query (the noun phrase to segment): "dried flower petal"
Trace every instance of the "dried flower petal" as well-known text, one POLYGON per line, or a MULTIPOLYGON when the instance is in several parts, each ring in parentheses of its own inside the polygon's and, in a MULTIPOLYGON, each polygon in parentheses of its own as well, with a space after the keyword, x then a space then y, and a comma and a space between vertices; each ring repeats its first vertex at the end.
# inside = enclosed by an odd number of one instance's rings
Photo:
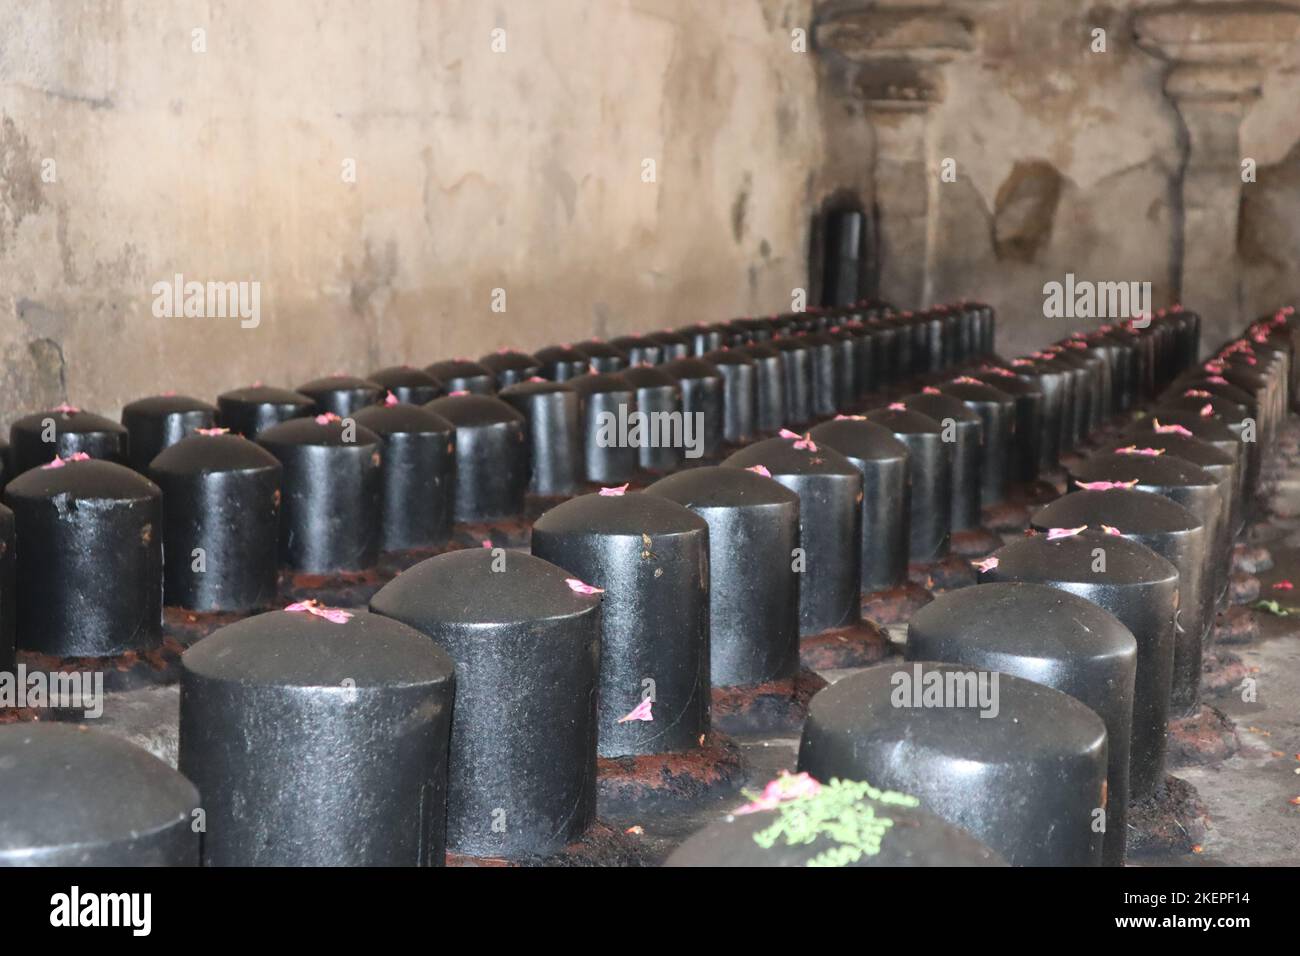
POLYGON ((1127 481, 1110 481, 1076 482, 1079 489, 1091 491, 1101 491, 1121 489, 1133 489, 1138 483, 1138 479, 1134 479, 1127 481))
POLYGON ((780 775, 765 786, 761 794, 749 803, 733 811, 733 815, 745 815, 772 809, 783 803, 817 795, 821 789, 822 784, 805 772, 791 774, 787 771, 781 771, 780 775))
POLYGON ((573 592, 581 594, 588 595, 606 593, 603 589, 587 584, 576 578, 566 578, 566 583, 573 592))
POLYGON ((289 604, 284 610, 288 612, 305 612, 337 624, 343 624, 352 618, 352 613, 342 609, 323 606, 317 601, 312 599, 289 604))
POLYGON ((453 397, 466 396, 471 394, 468 390, 462 389, 458 389, 452 391, 448 393, 449 397, 453 397))
POLYGON ((620 724, 625 722, 638 721, 653 721, 652 710, 652 699, 648 697, 641 701, 632 711, 615 721, 620 724))
POLYGON ((834 419, 835 421, 843 420, 866 421, 868 417, 861 415, 855 415, 837 414, 834 419))
POLYGON ((1146 448, 1140 448, 1135 445, 1115 449, 1115 454, 1132 455, 1138 455, 1150 457, 1156 457, 1164 454, 1164 449, 1146 448))
POLYGON ((626 493, 629 483, 626 483, 620 486, 608 487, 601 487, 598 494, 603 497, 609 497, 622 496, 626 493))
POLYGON ((982 573, 992 570, 998 567, 999 563, 999 559, 995 556, 989 556, 982 560, 972 563, 976 570, 982 573))
POLYGON ((1289 580, 1282 580, 1273 584, 1272 587, 1274 590, 1285 591, 1290 591, 1294 589, 1294 584, 1289 580))
POLYGON ((932 386, 925 386, 922 390, 922 394, 933 395, 937 395, 942 394, 939 389, 932 386))
POLYGON ((1212 394, 1206 390, 1200 389, 1188 389, 1183 393, 1183 397, 1206 398, 1211 398, 1212 394))
POLYGON ((52 411, 66 415, 77 414, 82 410, 65 402, 53 407, 52 411))
POLYGON ((326 425, 332 423, 341 421, 340 417, 334 413, 330 412, 328 412, 315 416, 315 422, 319 425, 326 425))
POLYGON ((44 469, 51 469, 64 467, 69 462, 90 460, 91 456, 83 452, 77 452, 65 459, 57 456, 50 462, 40 467, 44 469))
POLYGON ((1049 529, 1046 536, 1046 540, 1051 541, 1057 540, 1078 535, 1086 529, 1086 525, 1075 528, 1053 528, 1049 529))
POLYGON ((1101 527, 1105 534, 1116 536, 1122 536, 1122 532, 1119 529, 1109 525, 1103 524, 1101 527))
POLYGON ((400 404, 400 402, 391 390, 386 393, 384 404, 387 407, 391 407, 400 404))
POLYGON ((894 402, 887 406, 889 411, 907 411, 907 407, 905 403, 899 402, 894 402))
POLYGON ((212 428, 202 428, 194 430, 196 434, 206 436, 214 436, 228 434, 231 429, 224 427, 214 427, 212 428))
POLYGON ((951 384, 969 384, 978 385, 985 384, 970 376, 960 376, 953 379, 951 384))
POLYGON ((1214 409, 1212 404, 1208 403, 1200 409, 1200 417, 1212 417, 1214 413, 1214 409))
POLYGON ((1177 424, 1162 425, 1157 417, 1153 422, 1153 429, 1156 434, 1172 434, 1184 437, 1194 437, 1192 432, 1185 427, 1177 424))
POLYGON ((747 471, 753 472, 764 477, 771 477, 770 471, 765 466, 761 465, 756 465, 746 468, 747 471))
POLYGON ((481 542, 481 547, 486 549, 490 549, 494 547, 494 546, 490 539, 482 539, 481 542))

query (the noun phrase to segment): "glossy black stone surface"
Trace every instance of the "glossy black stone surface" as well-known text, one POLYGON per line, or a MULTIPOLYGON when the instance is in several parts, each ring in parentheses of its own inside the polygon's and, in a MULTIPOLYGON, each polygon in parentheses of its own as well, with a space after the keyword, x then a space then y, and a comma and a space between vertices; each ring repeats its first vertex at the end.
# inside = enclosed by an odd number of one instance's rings
POLYGON ((351 416, 364 407, 383 401, 387 390, 375 382, 347 375, 335 375, 313 380, 297 387, 296 391, 312 399, 315 413, 329 413, 343 417, 351 416))
POLYGON ((65 406, 61 408, 23 416, 14 422, 10 430, 10 460, 13 467, 12 474, 17 476, 28 470, 48 463, 56 457, 69 458, 78 453, 124 465, 130 465, 129 434, 126 428, 117 422, 92 413, 65 406))
POLYGON ((529 481, 529 447, 524 416, 509 404, 495 396, 471 395, 447 395, 423 406, 455 426, 455 472, 453 506, 453 520, 460 522, 478 522, 519 515, 523 512, 525 495, 529 481))
POLYGON ((530 380, 503 388, 497 397, 513 406, 524 418, 527 426, 530 466, 529 492, 543 496, 561 496, 573 493, 582 477, 582 434, 580 420, 580 403, 578 393, 566 383, 541 380, 530 380))
POLYGON ((429 548, 445 542, 451 533, 456 467, 456 428, 452 423, 426 408, 403 404, 370 406, 355 414, 356 423, 381 438, 381 551, 429 548))
POLYGON ((444 394, 446 390, 440 381, 425 371, 411 366, 404 365, 388 367, 377 371, 366 377, 391 393, 401 404, 422 405, 444 394))
POLYGON ((216 423, 217 409, 209 403, 185 396, 163 395, 138 400, 123 406, 122 423, 129 433, 130 465, 138 471, 146 472, 150 463, 157 454, 200 428, 212 428, 216 423))
POLYGON ((868 420, 890 431, 909 451, 909 478, 911 485, 911 503, 909 521, 909 561, 917 563, 930 563, 946 557, 950 549, 952 488, 951 444, 943 440, 943 427, 928 416, 907 409, 905 404, 895 403, 891 406, 874 409, 865 413, 868 420))
POLYGON ((313 414, 313 400, 295 391, 272 387, 256 385, 251 387, 234 390, 218 395, 219 425, 254 441, 263 430, 295 418, 306 417, 313 414))
POLYGON ((462 392, 480 395, 492 395, 496 389, 496 378, 494 373, 479 363, 466 359, 453 359, 434 363, 426 367, 425 371, 443 384, 447 394, 462 392))

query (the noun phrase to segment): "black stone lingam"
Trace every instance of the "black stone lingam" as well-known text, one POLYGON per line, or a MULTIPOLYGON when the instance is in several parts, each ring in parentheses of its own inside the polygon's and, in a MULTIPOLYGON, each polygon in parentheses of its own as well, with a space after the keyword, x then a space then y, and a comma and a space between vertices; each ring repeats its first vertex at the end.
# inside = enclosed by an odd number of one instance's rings
POLYGON ((1208 644, 1215 613, 1214 593, 1206 576, 1207 534, 1203 525, 1190 511, 1163 495, 1132 489, 1114 488, 1106 490, 1075 491, 1045 506, 1032 517, 1033 527, 1044 533, 1053 528, 1071 528, 1086 525, 1093 528, 1113 528, 1124 537, 1150 548, 1179 569, 1179 608, 1175 625, 1171 690, 1171 713, 1181 717, 1196 705, 1201 677, 1202 645, 1208 644))
POLYGON ((439 866, 445 861, 447 753, 454 681, 452 660, 426 636, 397 621, 363 611, 346 612, 305 603, 224 626, 183 654, 180 694, 179 769, 200 788, 206 820, 202 851, 204 866, 439 866))
POLYGON ((628 367, 630 363, 627 354, 621 350, 607 343, 594 340, 588 340, 578 344, 575 348, 587 357, 587 365, 590 371, 597 374, 616 373, 628 367))
POLYGON ((542 368, 542 376, 551 380, 561 382, 587 373, 591 364, 591 358, 583 352, 568 346, 550 346, 534 353, 542 368))
POLYGON ((781 357, 783 371, 782 376, 784 399, 784 424, 794 428, 811 423, 814 415, 812 389, 813 385, 812 352, 804 337, 775 339, 772 346, 781 357))
POLYGON ((973 373, 971 377, 978 379, 1010 396, 1015 404, 1014 440, 1010 451, 1010 477, 1013 482, 1032 482, 1038 480, 1042 448, 1045 396, 1040 384, 1017 375, 1014 371, 996 366, 987 366, 984 370, 973 373))
POLYGON ((1163 779, 1173 659, 1175 616, 1178 605, 1178 573, 1176 567, 1144 545, 1094 528, 1049 540, 1052 535, 1035 535, 1015 540, 994 554, 998 564, 981 574, 985 582, 1024 582, 1044 584, 1082 597, 1110 612, 1125 625, 1137 641, 1137 663, 1130 758, 1130 802, 1148 798, 1163 779))
POLYGON ((1054 471, 1059 467, 1063 448, 1062 441, 1065 417, 1069 416, 1072 383, 1068 371, 1031 358, 1019 358, 1011 362, 1010 369, 1020 380, 1025 381, 1042 393, 1042 400, 1038 444, 1039 452, 1038 469, 1040 473, 1054 471))
POLYGON ((684 336, 671 330, 662 330, 648 334, 646 338, 659 344, 662 349, 662 362, 666 363, 687 358, 691 355, 691 342, 684 336))
POLYGON ((855 400, 863 399, 875 390, 877 383, 875 376, 875 356, 876 344, 871 328, 860 322, 848 322, 840 328, 843 332, 852 337, 854 358, 854 381, 856 389, 855 400))
POLYGON ((451 853, 510 859, 550 856, 582 837, 596 817, 597 676, 601 654, 601 598, 592 589, 568 584, 571 574, 530 554, 469 549, 433 557, 402 573, 371 599, 371 610, 420 630, 454 660, 456 673, 455 704, 448 765, 447 844, 451 853))
POLYGON ((583 459, 583 477, 590 482, 612 485, 627 482, 635 473, 638 466, 640 449, 629 441, 621 440, 630 435, 633 412, 637 411, 634 385, 620 373, 597 373, 574 378, 568 382, 579 394, 581 414, 583 459), (627 422, 628 436, 622 435, 620 425, 627 422))
POLYGON ((455 467, 453 519, 458 522, 482 522, 522 515, 529 478, 529 447, 524 416, 508 403, 494 396, 471 395, 446 395, 423 407, 455 425, 455 467))
POLYGON ((361 409, 385 400, 386 390, 375 382, 347 375, 335 375, 308 381, 295 390, 313 400, 315 414, 327 413, 343 417, 351 416, 361 409))
POLYGON ((598 753, 602 758, 699 750, 710 729, 708 524, 698 514, 659 495, 621 494, 588 494, 570 500, 543 514, 534 524, 531 553, 562 568, 581 583, 604 590, 598 721, 598 753))
POLYGON ((703 359, 714 366, 723 379, 723 440, 729 444, 742 444, 751 441, 757 433, 757 410, 758 364, 756 359, 740 350, 724 349, 704 354, 703 359))
POLYGON ((467 392, 471 394, 490 395, 496 391, 496 377, 494 373, 479 363, 464 359, 438 361, 426 367, 425 371, 443 384, 447 393, 467 392))
POLYGON ((799 340, 803 342, 809 350, 812 379, 811 384, 812 416, 818 418, 824 418, 835 414, 839 409, 841 382, 844 359, 836 340, 824 332, 801 336, 799 340))
POLYGON ((111 420, 65 404, 54 409, 21 417, 13 423, 10 432, 10 457, 14 475, 19 475, 28 470, 51 462, 55 457, 70 458, 78 453, 124 465, 130 465, 129 434, 124 426, 111 420))
POLYGON ((729 330, 725 323, 717 324, 709 324, 701 322, 677 330, 678 334, 687 339, 690 346, 690 355, 696 357, 704 357, 709 353, 723 348, 729 344, 729 330))
MULTIPOLYGON (((1257 423, 1245 407, 1213 395, 1197 387, 1185 388, 1180 387, 1161 399, 1152 410, 1152 415, 1178 412, 1218 420, 1238 437, 1243 447, 1246 458, 1246 466, 1243 484, 1245 488, 1258 488, 1262 457, 1262 447, 1257 430, 1257 423)), ((1246 497, 1246 511, 1250 513, 1252 498, 1246 497)))
POLYGON ((582 436, 580 420, 580 405, 578 393, 568 383, 535 379, 501 389, 498 397, 512 406, 526 419, 532 473, 527 491, 540 496, 565 496, 573 493, 582 477, 582 436))
POLYGON ((1102 863, 1113 866, 1123 865, 1126 847, 1130 746, 1137 653, 1136 639, 1118 619, 1092 602, 1055 588, 1029 583, 1007 583, 968 588, 943 594, 914 614, 909 624, 905 656, 908 661, 939 660, 980 670, 994 670, 1060 690, 1091 708, 1106 724, 1108 760, 1102 863))
POLYGON ((138 471, 147 472, 149 464, 157 454, 199 429, 208 429, 215 425, 217 409, 206 402, 185 396, 165 395, 136 400, 122 409, 122 422, 129 434, 130 465, 138 471))
POLYGON ((918 662, 881 664, 838 681, 814 696, 800 745, 798 767, 825 784, 833 779, 871 781, 877 786, 914 795, 927 808, 978 838, 1014 866, 1096 866, 1102 861, 1102 835, 1096 831, 1097 811, 1106 807, 1107 737, 1103 720, 1082 702, 1060 691, 1007 673, 976 671, 956 664, 918 662))
POLYGON ((254 441, 264 430, 292 419, 311 416, 314 403, 312 399, 295 391, 258 385, 231 391, 218 395, 219 425, 254 441))
POLYGON ((658 365, 664 361, 664 346, 653 340, 642 336, 632 335, 615 337, 610 341, 611 345, 619 349, 627 355, 629 365, 633 367, 640 365, 658 365))
POLYGON ((800 553, 791 557, 800 573, 799 596, 799 620, 801 637, 813 637, 842 628, 858 626, 860 619, 861 550, 863 478, 857 467, 842 454, 810 437, 793 435, 789 438, 772 438, 751 445, 729 456, 723 464, 736 468, 765 467, 771 476, 800 497, 800 553))
POLYGON ((686 420, 682 415, 682 386, 666 369, 647 366, 634 366, 618 374, 633 388, 633 408, 640 413, 642 424, 639 434, 628 433, 629 440, 636 448, 638 467, 649 472, 666 473, 679 467, 683 458, 686 420), (683 427, 675 429, 674 420, 680 421, 683 427))
POLYGON ((111 734, 71 724, 36 721, 0 727, 0 767, 4 768, 5 801, 0 806, 0 867, 190 867, 199 863, 199 837, 193 826, 201 799, 193 784, 152 754, 111 734))
POLYGON ((1244 501, 1255 494, 1255 489, 1248 489, 1245 485, 1248 458, 1246 444, 1222 421, 1215 417, 1203 417, 1194 412, 1158 411, 1135 421, 1125 429, 1125 434, 1132 437, 1132 443, 1141 447, 1151 434, 1170 434, 1194 437, 1228 455, 1237 461, 1235 494, 1232 506, 1230 530, 1234 536, 1242 531, 1245 523, 1244 501))
POLYGON ((16 657, 16 602, 17 598, 16 575, 16 547, 15 520, 13 511, 0 504, 0 672, 13 674, 16 657))
POLYGON ((967 867, 1006 866, 1002 858, 963 830, 918 807, 914 797, 878 790, 866 782, 844 781, 813 790, 805 777, 785 776, 769 784, 767 789, 798 787, 809 796, 776 804, 774 809, 763 799, 729 814, 691 835, 672 853, 664 865, 668 867, 780 867, 803 866, 892 867, 967 867), (824 822, 820 832, 810 841, 785 829, 784 818, 805 812, 824 822), (856 837, 863 832, 880 831, 879 846, 873 850, 862 847, 856 837), (834 800, 834 809, 820 810, 822 800, 834 800), (855 803, 843 799, 845 792, 859 797, 855 803))
POLYGON ((740 351, 755 361, 756 403, 755 429, 758 434, 764 435, 776 433, 786 422, 785 374, 784 367, 785 361, 781 352, 767 344, 751 344, 740 351))
POLYGON ((373 373, 367 378, 383 388, 401 403, 415 405, 422 405, 444 394, 445 390, 442 383, 424 370, 405 365, 384 368, 373 373))
POLYGON ((911 486, 911 498, 909 524, 909 561, 920 564, 929 564, 943 559, 949 554, 951 525, 951 445, 943 440, 942 426, 926 415, 909 410, 903 403, 894 403, 889 406, 866 412, 868 420, 889 430, 909 451, 909 475, 911 486))
POLYGON ((1203 469, 1183 459, 1166 454, 1145 454, 1135 446, 1132 452, 1097 454, 1077 464, 1069 470, 1068 489, 1074 491, 1094 483, 1137 481, 1135 489, 1163 495, 1182 505, 1194 514, 1206 530, 1209 547, 1206 557, 1207 580, 1215 583, 1214 596, 1220 596, 1227 587, 1227 574, 1219 557, 1223 552, 1217 550, 1221 520, 1226 524, 1226 518, 1222 514, 1222 492, 1216 479, 1203 469))
POLYGON ((909 478, 910 450, 887 429, 862 418, 841 417, 814 427, 809 433, 816 443, 839 452, 859 470, 863 478, 861 552, 861 592, 871 593, 901 586, 907 581, 911 503, 911 484, 909 478))
POLYGON ((126 466, 95 459, 60 461, 36 467, 15 478, 5 489, 5 501, 14 514, 17 552, 17 647, 59 657, 106 657, 153 649, 161 642, 163 508, 160 488, 126 466))
POLYGON ((495 390, 500 390, 541 375, 541 363, 535 355, 506 349, 482 356, 479 360, 479 364, 488 369, 495 377, 495 390))
POLYGON ((990 385, 968 376, 964 376, 939 385, 940 390, 961 400, 984 421, 980 487, 981 503, 986 507, 998 504, 1006 499, 1009 484, 1012 449, 1016 439, 1015 430, 1016 409, 1014 399, 990 385))
POLYGON ((199 612, 245 612, 269 607, 276 592, 282 465, 270 452, 242 437, 213 430, 191 435, 163 451, 152 462, 148 476, 160 487, 167 506, 163 510, 164 603, 199 612))
POLYGON ((456 427, 449 421, 426 408, 397 403, 390 405, 376 405, 361 410, 354 416, 358 425, 381 438, 381 525, 379 545, 381 552, 430 548, 446 542, 450 538, 456 471, 456 427))
MULTIPOLYGON (((794 695, 793 682, 799 668, 798 575, 792 570, 790 555, 799 545, 799 496, 775 480, 741 468, 704 467, 685 471, 653 483, 644 494, 667 498, 697 513, 709 526, 709 637, 711 683, 718 689, 788 682, 787 698, 794 695)), ((722 727, 728 718, 736 717, 736 730, 750 714, 717 713, 716 699, 714 719, 722 727)))
POLYGON ((358 571, 373 567, 378 557, 382 523, 382 442, 378 435, 351 420, 345 421, 335 416, 323 415, 312 418, 291 420, 263 431, 256 441, 279 460, 283 467, 279 554, 281 563, 293 571, 315 574, 358 571))
POLYGON ((682 415, 692 419, 692 427, 697 445, 688 450, 692 457, 714 457, 721 449, 724 438, 725 413, 724 408, 724 383, 721 373, 711 363, 699 358, 683 358, 666 362, 661 368, 678 381, 681 388, 682 415))
POLYGON ((934 388, 927 388, 924 392, 906 396, 900 400, 909 410, 925 415, 939 424, 949 447, 951 468, 951 531, 956 532, 970 531, 981 526, 981 488, 984 447, 984 419, 957 396, 945 394, 934 388))

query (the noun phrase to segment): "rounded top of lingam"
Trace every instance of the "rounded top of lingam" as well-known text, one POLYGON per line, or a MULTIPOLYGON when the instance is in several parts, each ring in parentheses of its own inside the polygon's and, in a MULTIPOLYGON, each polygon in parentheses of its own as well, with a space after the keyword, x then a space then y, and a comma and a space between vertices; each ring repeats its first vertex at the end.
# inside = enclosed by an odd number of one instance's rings
POLYGON ((749 468, 728 467, 719 465, 688 469, 660 479, 646 489, 645 494, 663 496, 691 509, 798 505, 798 495, 770 477, 749 468))
POLYGON ((504 625, 574 617, 592 612, 601 602, 600 590, 575 579, 572 574, 541 558, 514 550, 498 556, 493 549, 471 548, 434 556, 402 572, 373 596, 369 607, 376 613, 407 622, 427 634, 436 625, 504 625))
POLYGON ((756 365, 756 357, 746 349, 732 348, 722 348, 705 354, 701 359, 715 366, 732 365, 756 365))
POLYGON ((316 688, 337 693, 341 701, 359 689, 404 687, 444 683, 452 680, 453 666, 451 659, 422 633, 393 619, 365 611, 348 611, 320 606, 312 602, 300 602, 287 609, 260 614, 219 629, 184 652, 181 663, 186 673, 206 680, 277 687, 316 688))
POLYGON ((296 391, 310 397, 320 394, 343 391, 356 391, 374 393, 377 397, 382 395, 384 389, 376 382, 358 377, 339 374, 314 379, 299 386, 296 391))
POLYGON ((596 340, 585 340, 572 347, 573 351, 589 358, 619 358, 625 361, 629 358, 623 350, 609 343, 596 340))
POLYGON ((383 437, 396 434, 451 434, 455 429, 453 423, 425 407, 399 403, 390 405, 372 405, 357 411, 353 417, 358 424, 383 437))
POLYGON ((945 418, 951 418, 956 422, 982 423, 983 419, 958 396, 936 390, 924 392, 906 396, 899 400, 908 408, 921 413, 940 423, 945 418))
POLYGON ((214 406, 205 401, 185 395, 170 394, 145 397, 129 403, 123 407, 122 414, 124 419, 133 414, 145 416, 161 416, 197 412, 215 415, 217 410, 214 406))
POLYGON ((865 461, 905 461, 909 455, 907 446, 896 439, 892 431, 863 417, 851 416, 840 416, 816 426, 808 433, 816 442, 820 442, 852 460, 865 461))
POLYGON ((443 418, 457 427, 480 427, 506 423, 524 425, 524 416, 510 404, 494 396, 471 394, 443 396, 425 404, 422 408, 443 418))
POLYGON ((222 433, 213 432, 192 434, 162 451, 154 458, 149 467, 151 473, 171 475, 186 475, 202 473, 257 471, 276 469, 281 467, 277 458, 259 444, 236 434, 222 433))
POLYGON ((312 417, 294 418, 266 429, 257 436, 257 443, 265 447, 310 446, 325 446, 336 447, 367 446, 379 444, 380 440, 378 435, 353 420, 349 426, 349 420, 330 414, 323 414, 312 417))
POLYGON ((1161 410, 1156 409, 1149 415, 1133 423, 1129 427, 1126 434, 1136 434, 1157 433, 1163 428, 1180 428, 1191 432, 1194 437, 1210 442, 1238 442, 1237 437, 1223 421, 1214 417, 1204 417, 1196 412, 1172 409, 1161 410))
POLYGON ((122 424, 100 415, 67 405, 48 410, 29 414, 18 418, 12 426, 15 431, 38 431, 44 428, 45 419, 53 419, 59 433, 73 433, 106 432, 126 435, 127 430, 122 424))
POLYGON ((646 536, 656 537, 707 531, 708 524, 695 513, 674 501, 658 496, 639 493, 609 494, 586 494, 569 500, 545 512, 534 524, 534 533, 551 534, 596 534, 637 537, 646 536))
POLYGON ((457 379, 492 378, 492 373, 481 364, 470 360, 461 358, 440 361, 431 364, 424 369, 428 374, 445 383, 457 379))
POLYGON ((1172 434, 1160 434, 1152 432, 1125 438, 1114 442, 1102 451, 1106 452, 1117 451, 1122 448, 1152 449, 1161 451, 1170 456, 1204 467, 1231 467, 1235 462, 1235 458, 1196 436, 1189 437, 1172 434))
POLYGON ((670 374, 661 366, 651 366, 641 365, 630 367, 617 374, 634 388, 639 389, 664 387, 669 388, 678 388, 678 380, 670 374))
POLYGON ((1045 533, 1052 528, 1071 528, 1083 525, 1100 528, 1104 525, 1117 529, 1120 533, 1137 535, 1186 533, 1202 528, 1200 520, 1185 507, 1162 495, 1130 488, 1118 488, 1080 490, 1064 495, 1035 512, 1031 519, 1031 526, 1045 533))
POLYGON ((845 476, 860 477, 859 471, 844 455, 825 444, 820 444, 808 433, 801 435, 792 432, 790 437, 776 437, 763 440, 736 451, 723 462, 723 466, 743 469, 752 466, 763 466, 774 476, 845 476))
POLYGON ((390 389, 397 387, 409 387, 442 388, 443 383, 425 370, 411 366, 400 365, 388 367, 378 370, 367 377, 368 380, 382 387, 390 389))
POLYGON ((566 383, 582 395, 617 392, 631 392, 633 387, 631 383, 622 372, 606 372, 602 373, 588 373, 569 379, 566 383))
POLYGON ((89 856, 107 845, 129 844, 167 827, 188 826, 192 812, 199 804, 198 790, 182 775, 150 753, 114 735, 71 723, 41 721, 0 726, 0 769, 5 783, 6 801, 0 824, 0 861, 29 865, 57 857, 61 862, 72 848, 89 856))
POLYGON ((1072 466, 1068 471, 1072 487, 1084 482, 1137 480, 1140 486, 1151 488, 1164 488, 1218 485, 1214 477, 1197 465, 1170 454, 1145 454, 1146 445, 1135 445, 1133 451, 1103 453, 1092 456, 1072 466))
POLYGON ((980 404, 1008 405, 1013 403, 1013 398, 1006 392, 993 385, 968 376, 962 376, 955 379, 942 383, 938 387, 943 393, 955 396, 965 402, 980 404))
POLYGON ((91 501, 138 501, 161 497, 161 490, 154 483, 130 468, 110 461, 75 456, 75 459, 52 458, 50 462, 30 469, 11 481, 5 488, 6 497, 16 500, 52 499, 60 511, 76 508, 74 502, 91 501))
POLYGON ((479 358, 478 364, 494 372, 498 372, 506 370, 520 370, 537 369, 540 365, 540 361, 535 355, 507 349, 487 354, 479 358))
POLYGON ((924 413, 904 407, 893 407, 899 403, 894 403, 889 406, 872 409, 866 412, 866 419, 887 429, 895 435, 929 435, 941 436, 942 428, 939 422, 924 413))
POLYGON ((255 385, 249 387, 232 390, 218 395, 218 402, 245 405, 265 405, 284 406, 296 408, 307 408, 315 404, 311 398, 297 391, 262 385, 255 385))
POLYGON ((1099 526, 1076 530, 1079 526, 1063 529, 1060 537, 1051 533, 1029 535, 1015 540, 994 552, 998 564, 983 575, 985 581, 1025 581, 1043 583, 1064 583, 1113 587, 1142 587, 1161 584, 1178 585, 1178 570, 1173 564, 1146 546, 1123 536, 1109 533, 1099 526))
POLYGON ((559 393, 576 393, 569 381, 555 381, 537 377, 502 388, 497 395, 503 400, 509 400, 513 398, 521 398, 529 396, 559 393))
POLYGON ((695 357, 678 358, 659 367, 666 373, 678 380, 721 379, 721 374, 713 364, 701 358, 695 357))

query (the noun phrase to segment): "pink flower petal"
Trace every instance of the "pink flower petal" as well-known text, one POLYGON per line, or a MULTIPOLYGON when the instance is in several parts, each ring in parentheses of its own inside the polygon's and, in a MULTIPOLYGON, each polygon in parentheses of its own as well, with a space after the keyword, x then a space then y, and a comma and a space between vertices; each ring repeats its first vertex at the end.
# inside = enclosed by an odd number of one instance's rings
POLYGON ((1274 590, 1285 591, 1289 591, 1294 589, 1294 584, 1289 580, 1283 580, 1275 583, 1271 586, 1274 590))
POLYGON ((888 410, 895 411, 906 411, 907 407, 905 403, 899 402, 895 402, 888 405, 888 410))
POLYGON ((483 539, 480 544, 482 548, 489 549, 494 547, 492 542, 488 539, 483 539))
POLYGON ((747 471, 751 471, 764 477, 770 478, 771 476, 769 469, 762 465, 757 465, 746 468, 747 471))
POLYGON ((626 483, 620 486, 608 487, 601 487, 598 494, 603 497, 608 497, 623 496, 626 492, 630 484, 626 483))
POLYGON ((1100 491, 1120 489, 1133 489, 1138 483, 1138 479, 1134 479, 1129 481, 1108 481, 1078 482, 1077 487, 1083 490, 1094 491, 1100 491))
POLYGON ((834 419, 835 421, 843 420, 862 421, 866 421, 868 417, 861 415, 853 415, 837 414, 834 419))
POLYGON ((315 422, 319 425, 326 425, 335 422, 341 421, 340 417, 334 413, 330 412, 328 412, 315 416, 315 422))
POLYGON ((471 393, 467 390, 462 389, 458 389, 450 392, 448 397, 456 397, 470 395, 471 393))
POLYGON ((1122 536, 1122 532, 1115 527, 1103 524, 1102 529, 1106 534, 1116 536, 1122 536))
POLYGON ((1049 541, 1057 540, 1078 535, 1086 529, 1086 525, 1075 528, 1053 528, 1048 530, 1046 538, 1049 541))
POLYGON ((83 452, 76 452, 67 458, 62 458, 57 456, 50 462, 40 467, 44 469, 51 469, 64 467, 68 462, 83 461, 90 460, 92 456, 83 452))
POLYGON ((601 594, 606 593, 603 589, 587 584, 576 578, 567 578, 566 583, 573 592, 586 595, 601 594))
POLYGON ((304 612, 324 619, 336 624, 344 624, 353 617, 352 613, 343 609, 327 607, 312 599, 291 604, 283 609, 287 612, 299 613, 304 612))
POLYGON ((1222 385, 1229 385, 1228 381, 1220 375, 1214 375, 1207 377, 1206 381, 1211 384, 1222 385))
POLYGON ((230 430, 229 428, 221 427, 214 427, 212 428, 204 428, 196 429, 195 433, 199 435, 208 436, 212 436, 228 434, 230 430))
POLYGON ((82 410, 65 402, 53 408, 52 411, 67 415, 77 414, 82 410))
POLYGON ((1130 455, 1138 455, 1150 457, 1156 457, 1164 454, 1164 449, 1146 448, 1140 448, 1135 445, 1115 449, 1115 454, 1130 455))
POLYGON ((1193 433, 1185 427, 1177 424, 1162 425, 1157 418, 1153 420, 1153 429, 1156 434, 1172 434, 1184 437, 1193 437, 1193 433))
POLYGON ((935 395, 942 394, 939 389, 931 386, 926 386, 922 389, 922 393, 928 395, 935 395))
POLYGON ((976 385, 985 384, 970 376, 961 376, 952 380, 952 384, 972 384, 976 385))
POLYGON ((980 561, 972 563, 976 570, 982 573, 992 570, 998 567, 999 563, 999 559, 995 556, 990 556, 980 561))
POLYGON ((392 391, 387 391, 383 404, 387 407, 391 407, 400 404, 399 401, 392 391))
POLYGON ((1211 398, 1212 394, 1206 390, 1200 389, 1188 389, 1183 393, 1183 397, 1206 398, 1211 398))
POLYGON ((1214 413, 1214 409, 1212 404, 1208 403, 1200 409, 1200 417, 1211 417, 1214 413))
POLYGON ((768 783, 759 797, 734 811, 732 815, 745 815, 771 809, 783 803, 814 796, 820 792, 821 784, 805 772, 793 774, 782 770, 778 778, 768 783))
POLYGON ((799 440, 802 436, 788 429, 782 428, 778 433, 779 437, 789 440, 799 440))
POLYGON ((652 702, 651 698, 645 698, 630 712, 617 720, 616 723, 620 723, 635 721, 643 721, 648 722, 653 721, 652 710, 652 702))

